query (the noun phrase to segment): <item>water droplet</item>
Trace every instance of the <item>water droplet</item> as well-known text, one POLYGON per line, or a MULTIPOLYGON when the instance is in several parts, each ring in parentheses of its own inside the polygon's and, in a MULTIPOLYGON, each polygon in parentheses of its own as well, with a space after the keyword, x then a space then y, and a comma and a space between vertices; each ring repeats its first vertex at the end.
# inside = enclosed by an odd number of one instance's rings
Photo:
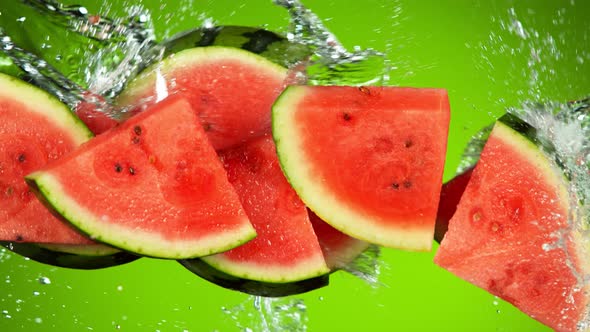
POLYGON ((38 317, 36 317, 35 319, 34 317, 34 322, 38 324, 41 324, 43 322, 42 318, 38 317))
POLYGON ((117 286, 116 290, 117 288, 117 291, 122 291, 123 290, 123 286, 122 285, 118 285, 120 286, 117 286))
POLYGON ((39 296, 41 294, 37 291, 33 291, 33 295, 35 296, 39 296))
POLYGON ((47 277, 46 277, 43 276, 38 278, 38 282, 43 285, 46 285, 51 284, 51 280, 47 277))

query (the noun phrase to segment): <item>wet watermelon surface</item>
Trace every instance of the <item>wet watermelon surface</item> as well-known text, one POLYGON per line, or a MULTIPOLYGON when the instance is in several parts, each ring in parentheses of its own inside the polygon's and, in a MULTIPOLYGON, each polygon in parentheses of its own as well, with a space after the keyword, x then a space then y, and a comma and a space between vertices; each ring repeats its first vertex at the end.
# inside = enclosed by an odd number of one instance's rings
POLYGON ((254 235, 233 188, 227 181, 225 172, 194 113, 186 101, 178 97, 172 97, 127 121, 111 131, 99 136, 71 154, 32 176, 47 200, 73 224, 100 240, 135 252, 153 256, 188 255, 206 254, 240 244, 254 235), (38 176, 47 175, 48 182, 43 182, 38 176))

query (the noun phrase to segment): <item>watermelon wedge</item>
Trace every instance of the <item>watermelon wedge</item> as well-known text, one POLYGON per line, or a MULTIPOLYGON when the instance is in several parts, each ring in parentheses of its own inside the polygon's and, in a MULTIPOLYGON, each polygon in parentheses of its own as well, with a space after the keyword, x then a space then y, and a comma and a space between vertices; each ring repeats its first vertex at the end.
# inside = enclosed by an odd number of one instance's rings
POLYGON ((253 238, 255 233, 215 152, 209 143, 196 115, 186 100, 178 97, 170 97, 116 127, 98 136, 66 156, 27 176, 27 180, 52 209, 77 228, 97 240, 140 255, 175 259, 197 257, 230 249, 253 238))
POLYGON ((78 244, 90 244, 94 242, 64 224, 52 215, 33 195, 24 181, 24 176, 49 162, 59 158, 92 137, 92 133, 74 116, 66 106, 44 91, 10 76, 0 74, 0 241, 78 244))
POLYGON ((572 220, 577 203, 570 198, 567 179, 553 161, 536 143, 534 128, 512 115, 506 115, 497 122, 492 131, 452 218, 449 223, 449 228, 435 256, 435 263, 471 283, 513 304, 525 313, 544 324, 558 331, 587 330, 588 323, 589 290, 586 281, 590 272, 587 249, 581 233, 574 224, 577 220, 572 220))
POLYGON ((282 168, 291 184, 308 207, 329 224, 350 236, 380 245, 415 250, 427 250, 431 248, 444 164, 449 120, 449 107, 447 94, 445 90, 385 87, 307 86, 289 86, 273 106, 273 134, 282 168))
MULTIPOLYGON (((257 296, 274 297, 281 297, 304 293, 329 285, 329 273, 320 276, 292 282, 280 283, 260 281, 237 277, 223 272, 206 263, 201 259, 179 260, 179 262, 187 269, 201 277, 221 287, 257 296)), ((323 221, 308 209, 309 218, 316 235, 326 263, 331 272, 346 268, 360 255, 369 248, 369 244, 340 232, 323 221)))
POLYGON ((284 283, 297 281, 315 277, 329 272, 323 257, 322 251, 309 219, 306 208, 284 177, 279 165, 274 144, 269 134, 239 147, 222 152, 220 155, 227 171, 229 180, 236 189, 246 212, 257 233, 257 237, 250 242, 226 252, 201 258, 204 262, 225 273, 241 278, 265 282, 284 283))
POLYGON ((271 121, 270 116, 272 103, 284 88, 288 73, 287 69, 260 56, 238 48, 214 46, 187 49, 174 54, 145 70, 129 84, 116 101, 116 106, 130 108, 132 113, 139 111, 166 96, 176 94, 183 96, 190 102, 200 120, 215 150, 225 149, 266 133, 270 130, 271 121))

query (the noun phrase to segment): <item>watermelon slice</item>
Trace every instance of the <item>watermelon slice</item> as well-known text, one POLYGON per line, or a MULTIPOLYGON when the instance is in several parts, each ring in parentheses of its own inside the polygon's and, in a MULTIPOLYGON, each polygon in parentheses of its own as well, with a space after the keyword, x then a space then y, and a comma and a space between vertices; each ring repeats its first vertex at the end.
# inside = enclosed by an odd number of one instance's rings
POLYGON ((449 119, 449 105, 446 91, 439 89, 425 89, 381 87, 311 86, 289 86, 273 106, 273 132, 282 168, 293 187, 308 207, 324 220, 342 232, 365 241, 385 246, 428 251, 431 247, 444 165, 449 119))
POLYGON ((588 255, 581 234, 573 224, 574 209, 578 203, 570 200, 567 180, 549 157, 535 143, 533 128, 511 115, 507 115, 498 121, 491 133, 453 217, 449 223, 449 228, 435 257, 435 263, 464 279, 511 303, 530 316, 558 331, 574 331, 587 325, 589 299, 586 281, 590 270, 587 259, 588 255))
POLYGON ((203 127, 216 150, 224 149, 245 142, 249 139, 262 135, 270 130, 270 118, 271 106, 284 87, 288 72, 285 68, 251 52, 231 47, 211 46, 187 49, 174 54, 144 71, 130 83, 116 101, 116 106, 130 108, 135 112, 154 103, 166 95, 179 94, 189 100, 200 119, 203 127))
POLYGON ((2 244, 3 246, 16 253, 37 262, 49 265, 66 268, 91 270, 92 269, 100 269, 119 265, 131 262, 139 258, 138 256, 109 247, 101 244, 73 245, 40 244, 30 243, 15 243, 11 242, 2 244))
POLYGON ((59 158, 92 137, 92 133, 72 114, 68 108, 46 92, 10 76, 0 74, 0 241, 88 244, 93 242, 56 219, 31 193, 24 180, 25 175, 49 162, 59 158))
POLYGON ((221 156, 231 182, 236 189, 246 212, 257 232, 257 237, 246 244, 223 253, 201 258, 204 262, 225 273, 241 278, 265 282, 282 283, 293 282, 318 276, 329 272, 323 257, 318 241, 308 217, 306 208, 286 180, 279 166, 274 144, 271 137, 267 135, 239 147, 222 152, 221 156))
POLYGON ((440 243, 448 229, 448 224, 455 212, 458 204, 473 172, 473 168, 470 168, 443 185, 441 190, 439 204, 436 221, 434 237, 435 241, 440 243))
POLYGON ((208 141, 195 113, 188 102, 178 97, 171 97, 109 131, 105 132, 65 157, 26 177, 29 182, 56 212, 73 225, 98 240, 134 253, 163 258, 186 258, 202 256, 226 250, 246 242, 255 236, 255 232, 243 210, 236 192, 228 181, 223 166, 208 141))
MULTIPOLYGON (((274 297, 280 297, 304 293, 329 285, 329 274, 322 275, 317 277, 292 282, 282 283, 265 282, 237 277, 223 272, 206 263, 200 259, 180 260, 182 265, 194 273, 207 280, 222 287, 257 296, 274 297)), ((323 221, 308 209, 309 218, 317 238, 327 265, 331 272, 347 268, 351 262, 369 248, 370 244, 352 237, 340 232, 323 221)))

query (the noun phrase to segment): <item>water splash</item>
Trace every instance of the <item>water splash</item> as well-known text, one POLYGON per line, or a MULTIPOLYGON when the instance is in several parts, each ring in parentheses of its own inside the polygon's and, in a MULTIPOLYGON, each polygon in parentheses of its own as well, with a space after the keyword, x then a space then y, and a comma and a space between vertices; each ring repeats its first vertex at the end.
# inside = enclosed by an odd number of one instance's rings
POLYGON ((488 71, 488 79, 496 84, 503 84, 510 93, 496 98, 490 94, 491 105, 503 108, 530 100, 538 102, 547 102, 575 97, 570 94, 585 85, 574 84, 580 77, 580 73, 589 72, 590 49, 587 48, 590 31, 577 28, 585 23, 570 18, 569 11, 575 10, 573 2, 564 4, 552 12, 548 11, 540 15, 515 7, 508 8, 504 15, 491 18, 495 28, 490 31, 488 38, 479 43, 479 67, 488 71), (494 62, 507 62, 512 70, 498 72, 495 68, 495 64, 489 60, 490 56, 498 59, 494 62), (557 35, 553 28, 557 28, 561 32, 557 35), (572 45, 571 40, 578 40, 577 44, 572 45), (533 24, 541 22, 547 24, 533 24), (562 95, 563 91, 569 95, 562 95), (540 26, 545 28, 534 28, 540 26))
POLYGON ((342 268, 342 270, 352 275, 361 279, 373 288, 376 288, 385 286, 380 280, 382 269, 381 250, 379 246, 375 245, 370 245, 368 248, 349 264, 342 268))
POLYGON ((43 285, 47 285, 51 284, 51 282, 50 278, 43 276, 41 277, 39 277, 38 280, 39 284, 43 285))
POLYGON ((307 66, 308 83, 316 85, 326 84, 337 85, 355 85, 386 84, 389 79, 390 65, 384 53, 373 49, 362 49, 356 45, 353 52, 346 49, 338 40, 335 35, 326 28, 321 19, 298 0, 272 0, 275 4, 287 9, 291 18, 290 28, 287 37, 290 41, 309 46, 315 55, 307 66))
POLYGON ((244 302, 232 308, 222 307, 222 311, 232 320, 236 323, 237 327, 243 332, 251 332, 255 331, 268 332, 302 332, 307 331, 307 307, 302 299, 292 298, 288 297, 284 298, 271 298, 256 296, 251 296, 244 302))

